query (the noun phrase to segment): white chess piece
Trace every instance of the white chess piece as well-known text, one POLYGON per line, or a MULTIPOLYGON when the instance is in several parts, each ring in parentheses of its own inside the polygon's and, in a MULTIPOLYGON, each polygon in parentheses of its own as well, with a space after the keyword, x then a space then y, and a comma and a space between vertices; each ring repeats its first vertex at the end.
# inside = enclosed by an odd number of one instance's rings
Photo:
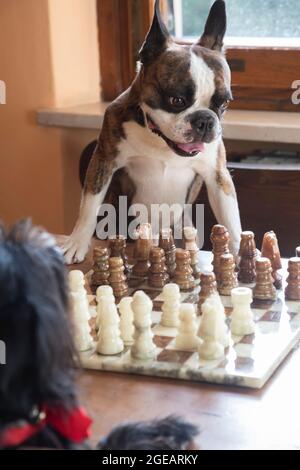
POLYGON ((91 349, 93 346, 93 341, 90 333, 91 329, 89 323, 90 314, 88 301, 85 288, 84 287, 84 276, 82 272, 77 270, 69 272, 70 299, 71 305, 72 319, 74 327, 74 341, 77 351, 85 351, 91 349))
POLYGON ((192 351, 197 350, 200 340, 197 335, 197 329, 196 314, 195 309, 193 304, 183 303, 180 307, 180 312, 179 316, 180 322, 177 335, 175 339, 175 344, 176 348, 186 351, 192 351))
POLYGON ((103 355, 113 355, 121 353, 124 349, 124 345, 120 335, 120 327, 119 329, 120 320, 114 299, 113 302, 109 295, 103 297, 101 301, 102 303, 101 314, 99 320, 99 331, 97 347, 97 352, 103 355))
POLYGON ((97 314, 95 324, 95 328, 97 332, 99 329, 100 319, 101 313, 103 309, 103 302, 104 297, 109 297, 111 303, 115 303, 115 298, 113 294, 113 290, 111 286, 107 285, 102 285, 104 286, 99 286, 96 291, 97 312, 97 314))
POLYGON ((196 241, 198 233, 196 228, 195 228, 191 226, 185 226, 183 229, 185 241, 185 249, 189 251, 199 251, 199 248, 196 241))
POLYGON ((199 332, 202 342, 198 350, 200 359, 215 360, 224 357, 225 353, 225 344, 228 345, 228 334, 225 322, 225 317, 224 308, 218 295, 213 295, 208 297, 202 305, 202 317, 199 332))
POLYGON ((217 333, 218 341, 226 348, 229 346, 230 338, 229 330, 226 323, 226 318, 225 309, 221 300, 220 296, 217 292, 209 296, 207 300, 209 299, 210 308, 213 313, 208 315, 203 322, 203 315, 201 318, 200 328, 198 334, 203 340, 205 336, 210 336, 210 332, 215 327, 210 326, 210 322, 217 322, 217 333))
POLYGON ((133 336, 135 331, 133 321, 133 312, 131 307, 132 299, 131 297, 125 297, 121 299, 121 300, 118 306, 120 314, 120 324, 121 336, 125 345, 129 346, 133 344, 133 336))
POLYGON ((233 310, 231 316, 231 333, 236 336, 242 336, 251 334, 255 332, 255 324, 253 318, 253 313, 250 306, 253 299, 252 294, 252 289, 245 287, 239 287, 231 290, 231 298, 233 306, 233 310))
POLYGON ((170 283, 165 285, 162 292, 163 298, 161 325, 167 327, 179 327, 179 320, 180 298, 180 290, 178 285, 174 283, 170 283))
POLYGON ((144 360, 154 358, 156 355, 156 347, 153 341, 153 333, 151 329, 152 322, 151 315, 153 305, 151 299, 142 291, 137 291, 134 295, 131 305, 132 311, 133 309, 135 330, 134 337, 134 343, 131 349, 131 354, 133 358, 144 360))

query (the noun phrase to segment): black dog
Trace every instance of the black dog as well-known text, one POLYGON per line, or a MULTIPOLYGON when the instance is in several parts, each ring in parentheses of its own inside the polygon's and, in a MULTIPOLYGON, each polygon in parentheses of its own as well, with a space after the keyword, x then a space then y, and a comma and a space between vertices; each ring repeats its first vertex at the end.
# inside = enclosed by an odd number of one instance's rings
MULTIPOLYGON (((76 355, 73 344, 69 312, 67 273, 62 256, 56 247, 54 239, 44 231, 33 227, 29 221, 21 221, 8 233, 0 226, 0 340, 6 345, 6 363, 0 366, 0 448, 50 448, 63 449, 88 448, 87 441, 91 420, 79 406, 76 395, 74 359, 76 355)), ((171 417, 164 420, 147 423, 134 423, 117 428, 99 444, 99 449, 179 449, 186 448, 197 432, 196 428, 178 418, 171 417)))

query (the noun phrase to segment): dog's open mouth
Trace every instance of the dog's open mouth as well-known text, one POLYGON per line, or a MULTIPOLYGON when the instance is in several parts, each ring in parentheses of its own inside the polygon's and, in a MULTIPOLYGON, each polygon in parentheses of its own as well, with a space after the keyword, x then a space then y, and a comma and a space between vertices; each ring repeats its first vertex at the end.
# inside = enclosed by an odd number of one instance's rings
POLYGON ((193 157, 200 153, 204 151, 205 145, 203 142, 183 143, 177 143, 169 139, 163 134, 159 128, 147 114, 147 120, 149 129, 154 133, 163 139, 167 144, 177 155, 185 157, 193 157))

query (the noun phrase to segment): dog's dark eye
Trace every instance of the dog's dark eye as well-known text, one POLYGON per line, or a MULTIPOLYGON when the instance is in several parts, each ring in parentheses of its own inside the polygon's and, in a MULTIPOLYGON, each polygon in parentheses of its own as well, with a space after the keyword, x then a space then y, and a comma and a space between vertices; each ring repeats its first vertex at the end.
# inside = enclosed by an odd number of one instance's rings
POLYGON ((167 99, 169 99, 169 104, 170 102, 171 106, 178 108, 183 108, 185 105, 185 101, 184 99, 180 97, 171 96, 167 99))
POLYGON ((230 103, 230 100, 227 100, 223 102, 221 106, 221 110, 224 111, 227 109, 230 103))

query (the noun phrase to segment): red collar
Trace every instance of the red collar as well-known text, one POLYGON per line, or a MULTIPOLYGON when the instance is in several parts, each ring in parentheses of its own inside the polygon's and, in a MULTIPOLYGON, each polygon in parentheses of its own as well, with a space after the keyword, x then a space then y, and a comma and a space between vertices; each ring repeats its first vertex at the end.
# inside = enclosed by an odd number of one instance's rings
POLYGON ((62 436, 67 439, 76 443, 80 443, 90 436, 90 428, 92 421, 83 408, 78 407, 68 410, 57 407, 57 408, 45 406, 40 414, 40 418, 39 422, 35 424, 31 424, 25 421, 13 424, 5 428, 0 434, 0 447, 17 447, 39 432, 44 426, 49 425, 62 436))

